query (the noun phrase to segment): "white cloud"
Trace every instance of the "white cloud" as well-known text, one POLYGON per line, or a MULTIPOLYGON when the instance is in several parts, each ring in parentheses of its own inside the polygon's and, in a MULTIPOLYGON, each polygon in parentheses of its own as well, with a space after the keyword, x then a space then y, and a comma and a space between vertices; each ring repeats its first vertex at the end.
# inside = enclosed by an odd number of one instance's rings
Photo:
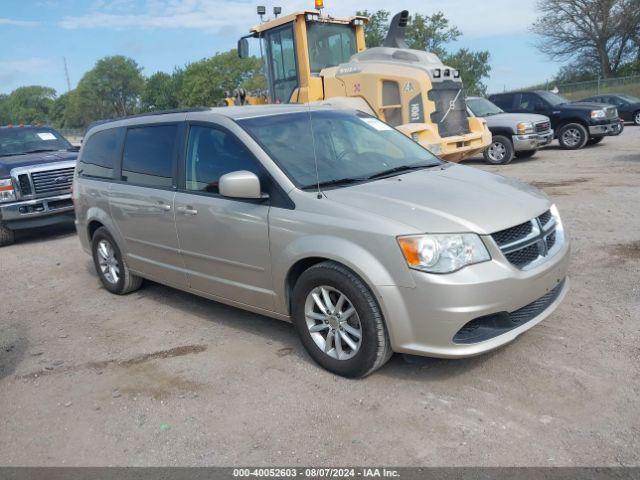
MULTIPOLYGON (((221 29, 235 29, 246 31, 258 21, 253 2, 222 0, 147 0, 142 10, 129 0, 96 0, 90 10, 80 15, 64 17, 59 25, 68 29, 93 28, 126 29, 198 29, 219 33, 221 29)), ((488 37, 524 33, 535 18, 535 0, 522 0, 515 6, 513 0, 493 0, 489 2, 479 2, 475 0, 456 0, 430 5, 421 0, 406 0, 401 6, 412 12, 428 14, 441 9, 450 21, 460 29, 466 37, 488 37)), ((400 10, 389 6, 388 0, 371 0, 365 3, 354 0, 330 0, 325 3, 327 13, 338 15, 348 15, 365 8, 371 12, 379 9, 400 10)), ((297 10, 313 8, 313 2, 308 0, 293 0, 282 9, 287 13, 297 10)))
POLYGON ((0 25, 16 26, 21 27, 34 27, 40 25, 40 22, 34 21, 29 21, 19 20, 4 18, 0 18, 0 25))

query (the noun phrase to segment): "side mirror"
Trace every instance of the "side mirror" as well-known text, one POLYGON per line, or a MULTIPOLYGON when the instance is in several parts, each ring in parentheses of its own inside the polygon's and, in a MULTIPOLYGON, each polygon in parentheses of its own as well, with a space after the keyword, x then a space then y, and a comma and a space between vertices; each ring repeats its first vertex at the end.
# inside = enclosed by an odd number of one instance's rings
POLYGON ((249 58, 249 44, 247 39, 243 38, 238 41, 237 49, 239 58, 246 59, 244 58, 249 58))
POLYGON ((221 176, 219 180, 219 193, 223 196, 233 198, 257 199, 264 198, 261 192, 260 182, 258 178, 254 173, 247 171, 235 171, 221 176))

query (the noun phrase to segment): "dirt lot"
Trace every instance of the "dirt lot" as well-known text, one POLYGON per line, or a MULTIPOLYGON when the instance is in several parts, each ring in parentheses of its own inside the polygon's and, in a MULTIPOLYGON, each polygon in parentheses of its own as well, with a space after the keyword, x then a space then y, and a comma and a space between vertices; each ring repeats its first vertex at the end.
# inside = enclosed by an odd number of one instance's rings
POLYGON ((640 465, 640 128, 628 127, 623 135, 582 151, 569 153, 552 147, 529 161, 516 161, 507 167, 487 167, 476 161, 470 165, 526 180, 547 192, 558 204, 573 240, 572 291, 555 314, 505 348, 478 358, 457 361, 395 357, 386 367, 363 381, 350 381, 325 372, 311 362, 288 324, 221 305, 153 283, 129 296, 118 299, 101 288, 88 256, 82 252, 72 229, 63 228, 21 236, 18 244, 0 251, 0 465, 359 465, 640 465))

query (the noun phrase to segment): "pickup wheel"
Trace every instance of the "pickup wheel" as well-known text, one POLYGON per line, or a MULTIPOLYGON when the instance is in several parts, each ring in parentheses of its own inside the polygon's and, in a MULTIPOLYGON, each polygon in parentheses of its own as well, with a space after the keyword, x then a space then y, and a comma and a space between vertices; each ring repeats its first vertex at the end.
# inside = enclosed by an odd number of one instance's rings
POLYGON ((292 294, 292 320, 304 346, 311 357, 322 367, 336 374, 351 378, 360 378, 368 375, 386 363, 392 354, 389 338, 381 311, 374 295, 362 279, 340 264, 333 262, 322 262, 311 267, 300 276, 295 285, 292 294))
POLYGON ((492 142, 483 153, 486 162, 493 165, 504 165, 510 163, 514 157, 514 150, 513 145, 510 139, 501 135, 496 135, 492 137, 492 142))
POLYGON ((589 145, 594 145, 599 143, 606 137, 602 136, 593 136, 595 137, 591 137, 588 142, 589 145))
POLYGON ((1 221, 0 223, 0 247, 11 245, 15 242, 15 236, 14 231, 5 226, 1 221))
POLYGON ((515 156, 519 159, 527 159, 532 157, 536 154, 538 150, 527 150, 525 151, 520 151, 515 153, 515 156))
POLYGON ((124 261, 120 250, 113 238, 106 228, 102 227, 97 229, 92 238, 92 253, 95 267, 99 277, 104 287, 113 294, 124 295, 139 289, 142 283, 142 278, 132 274, 124 261))
POLYGON ((587 130, 584 126, 578 123, 570 123, 560 128, 558 135, 559 143, 563 149, 574 150, 583 148, 586 144, 589 138, 587 130))

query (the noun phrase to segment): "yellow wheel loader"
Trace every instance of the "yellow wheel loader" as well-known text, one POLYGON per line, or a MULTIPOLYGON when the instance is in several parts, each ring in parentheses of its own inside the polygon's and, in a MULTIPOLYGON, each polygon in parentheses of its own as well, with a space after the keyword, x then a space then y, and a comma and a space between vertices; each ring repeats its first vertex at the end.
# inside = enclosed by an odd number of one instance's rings
POLYGON ((245 59, 249 55, 249 38, 258 38, 264 59, 268 93, 266 103, 323 103, 363 110, 378 117, 421 144, 443 159, 456 162, 480 153, 491 143, 491 135, 484 120, 467 116, 463 85, 458 71, 444 65, 434 53, 410 49, 403 38, 410 14, 405 10, 393 17, 387 37, 382 47, 366 48, 364 29, 369 18, 359 16, 337 17, 322 14, 320 10, 307 10, 294 13, 270 20, 251 28, 251 33, 238 41, 238 54, 245 59))

